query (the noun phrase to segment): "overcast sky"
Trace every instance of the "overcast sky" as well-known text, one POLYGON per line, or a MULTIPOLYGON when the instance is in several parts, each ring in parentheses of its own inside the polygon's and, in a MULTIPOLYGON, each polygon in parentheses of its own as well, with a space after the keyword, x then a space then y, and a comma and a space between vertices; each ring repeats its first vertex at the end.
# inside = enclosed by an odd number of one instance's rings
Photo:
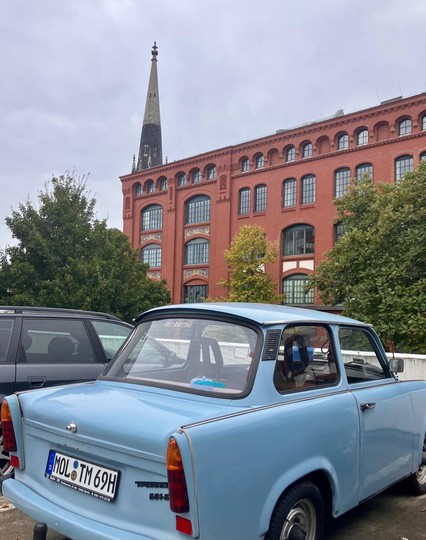
POLYGON ((172 161, 273 133, 277 130, 332 115, 340 108, 346 113, 377 105, 381 101, 401 95, 405 97, 426 91, 426 0, 226 0, 0 0, 0 250, 14 241, 3 219, 29 198, 38 207, 37 194, 51 177, 73 169, 78 176, 88 175, 86 187, 97 200, 97 218, 108 220, 108 226, 122 229, 122 197, 119 176, 131 172, 132 157, 138 150, 154 40, 159 48, 158 69, 164 159, 172 161))

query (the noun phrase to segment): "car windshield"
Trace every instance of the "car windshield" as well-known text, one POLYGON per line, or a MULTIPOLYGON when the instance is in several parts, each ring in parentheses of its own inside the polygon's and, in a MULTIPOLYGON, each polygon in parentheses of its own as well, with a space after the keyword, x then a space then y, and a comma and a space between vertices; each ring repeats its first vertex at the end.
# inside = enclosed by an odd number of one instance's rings
POLYGON ((225 394, 242 394, 246 388, 258 337, 254 329, 238 324, 202 318, 169 318, 144 322, 137 326, 136 331, 103 375, 108 378, 120 379, 159 386, 172 386, 179 390, 204 393, 208 392, 219 396, 225 394))

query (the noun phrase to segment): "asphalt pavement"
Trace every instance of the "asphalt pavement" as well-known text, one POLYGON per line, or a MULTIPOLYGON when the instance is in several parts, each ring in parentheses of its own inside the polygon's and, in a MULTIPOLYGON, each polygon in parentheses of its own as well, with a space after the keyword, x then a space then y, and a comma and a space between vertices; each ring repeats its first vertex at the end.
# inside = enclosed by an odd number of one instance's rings
MULTIPOLYGON (((402 486, 396 486, 333 521, 327 536, 327 540, 426 540, 426 495, 419 497, 408 496, 402 486)), ((34 521, 23 514, 11 505, 7 500, 0 496, 0 540, 33 540, 34 521)), ((64 540, 63 536, 52 531, 49 531, 45 540, 64 540)), ((236 538, 234 540, 244 540, 236 538)))

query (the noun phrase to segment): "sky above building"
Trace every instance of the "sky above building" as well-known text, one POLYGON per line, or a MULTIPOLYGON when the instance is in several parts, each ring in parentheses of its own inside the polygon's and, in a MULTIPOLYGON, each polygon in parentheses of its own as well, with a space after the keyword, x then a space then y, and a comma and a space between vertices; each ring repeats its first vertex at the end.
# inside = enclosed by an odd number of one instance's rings
POLYGON ((138 153, 154 40, 158 46, 158 72, 164 160, 172 161, 270 134, 282 129, 334 115, 341 108, 347 113, 375 106, 381 102, 401 95, 405 97, 426 91, 426 73, 424 55, 426 48, 426 1, 419 0, 179 0, 0 0, 0 250, 14 242, 4 219, 28 199, 37 207, 37 195, 51 178, 69 171, 86 178, 86 188, 97 201, 96 211, 98 219, 107 219, 108 226, 122 229, 122 200, 120 176, 131 172, 133 154, 138 153))

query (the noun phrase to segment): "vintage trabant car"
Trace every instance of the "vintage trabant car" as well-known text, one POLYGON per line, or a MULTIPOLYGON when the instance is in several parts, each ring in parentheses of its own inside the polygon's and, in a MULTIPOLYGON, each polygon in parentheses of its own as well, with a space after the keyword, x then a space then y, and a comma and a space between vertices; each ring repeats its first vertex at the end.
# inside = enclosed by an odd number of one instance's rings
POLYGON ((388 360, 377 336, 369 325, 333 314, 281 306, 228 303, 207 303, 156 308, 140 315, 128 341, 97 381, 6 396, 2 409, 4 443, 10 453, 16 474, 3 482, 3 495, 25 513, 74 540, 172 540, 195 537, 204 540, 318 540, 324 537, 327 518, 340 515, 393 484, 405 479, 416 494, 426 493, 425 441, 426 425, 426 381, 399 381, 395 373, 402 369, 402 361, 388 360))

